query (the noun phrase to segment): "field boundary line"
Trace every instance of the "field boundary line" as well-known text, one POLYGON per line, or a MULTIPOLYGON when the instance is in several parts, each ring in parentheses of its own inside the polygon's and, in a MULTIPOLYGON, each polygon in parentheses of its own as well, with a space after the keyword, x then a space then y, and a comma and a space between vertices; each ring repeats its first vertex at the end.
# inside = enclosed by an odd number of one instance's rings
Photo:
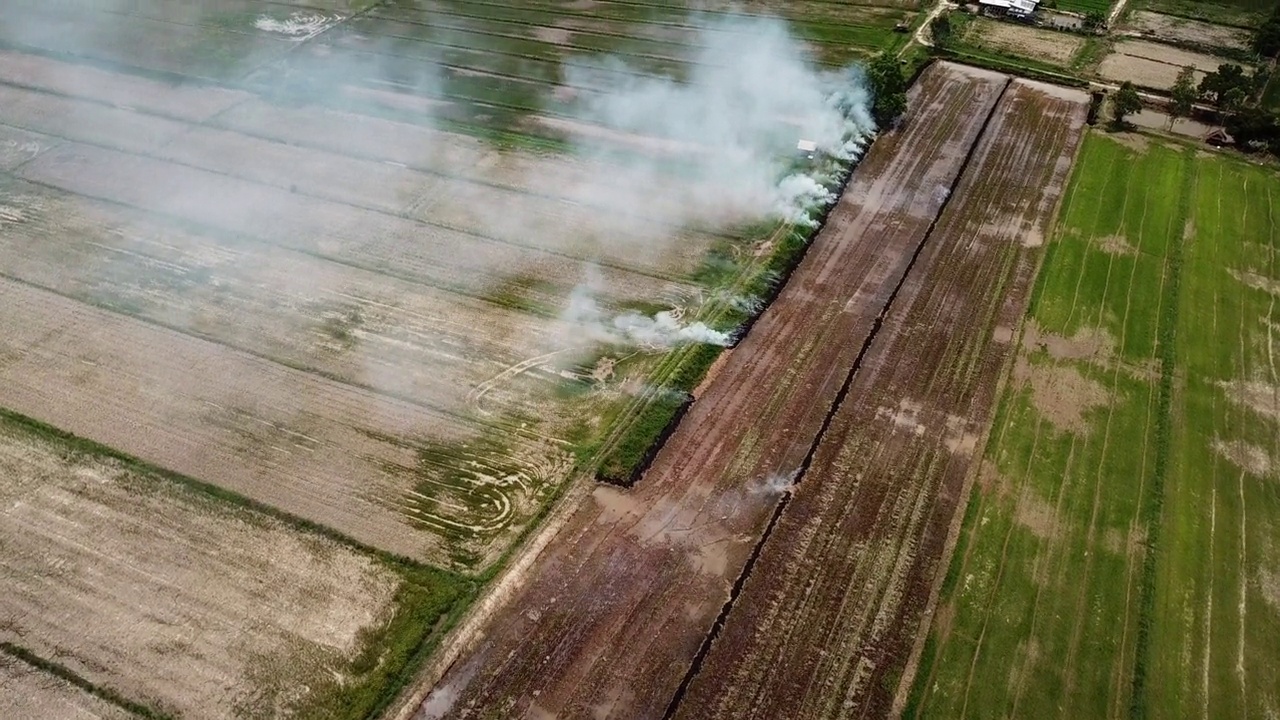
MULTIPOLYGON (((1147 466, 1151 432, 1155 425, 1153 421, 1153 410, 1158 404, 1158 389, 1152 387, 1145 409, 1141 470, 1140 471, 1135 515, 1130 519, 1130 533, 1134 532, 1142 525, 1141 510, 1148 474, 1147 466)), ((1130 633, 1130 622, 1126 619, 1122 630, 1112 693, 1112 700, 1109 704, 1109 710, 1112 718, 1119 718, 1121 713, 1126 647, 1130 633)), ((1125 618, 1129 617, 1132 611, 1133 578, 1132 567, 1126 562, 1125 618)), ((1164 303, 1166 299, 1165 288, 1168 281, 1168 273, 1162 272, 1156 307, 1157 322, 1164 308, 1164 303)), ((1153 344, 1153 355, 1150 359, 1158 362, 1158 348, 1153 344)), ((1167 220, 1171 222, 1182 218, 1172 217, 1167 220)), ((1127 364, 1121 357, 1115 361, 1127 364)), ((1167 258, 1167 254, 1159 258, 1163 261, 1167 258)), ((1167 234, 1172 232, 1171 227, 1166 229, 1167 234)), ((1143 251, 1139 249, 1138 256, 1142 255, 1143 251)), ((1174 235, 1168 234, 1168 238, 1172 239, 1174 235)), ((1139 237, 1138 248, 1142 245, 1139 237)))
POLYGON ((511 429, 500 422, 487 420, 479 416, 468 415, 438 407, 426 402, 344 378, 330 372, 283 360, 209 336, 200 334, 172 325, 115 308, 103 303, 87 301, 65 292, 23 279, 0 270, 0 279, 63 298, 71 302, 125 318, 140 324, 160 329, 196 341, 215 345, 232 353, 251 357, 291 371, 305 374, 326 381, 420 408, 438 416, 458 421, 465 425, 506 430, 511 429))
MULTIPOLYGON (((1104 477, 1108 451, 1116 405, 1114 401, 1123 363, 1116 362, 1111 369, 1111 402, 1107 402, 1107 417, 1102 437, 1102 445, 1094 478, 1094 493, 1089 524, 1085 540, 1086 546, 1091 548, 1096 538, 1097 519, 1102 501, 1102 490, 1108 479, 1104 477)), ((1070 696, 1074 688, 1078 650, 1082 640, 1083 624, 1077 623, 1072 634, 1064 670, 1065 695, 1070 696)), ((1125 306, 1116 351, 1122 358, 1128 333, 1130 312, 1138 264, 1136 259, 1132 264, 1129 278, 1125 284, 1125 306)), ((1143 186, 1142 214, 1137 231, 1139 246, 1147 228, 1146 222, 1151 202, 1151 185, 1147 184, 1143 186)), ((1106 298, 1111 288, 1111 270, 1114 266, 1116 257, 1113 253, 1109 258, 1107 283, 1095 328, 1101 326, 1105 321, 1107 313, 1106 298)), ((1088 600, 1087 585, 1082 581, 1079 597, 1076 603, 1076 617, 1086 617, 1084 610, 1088 600)), ((1090 550, 1085 557, 1083 578, 1089 578, 1097 553, 1090 550)), ((1127 191, 1120 215, 1122 219, 1128 215, 1129 195, 1127 191)))
MULTIPOLYGON (((667 282, 688 282, 681 277, 617 264, 606 260, 592 259, 562 251, 519 242, 485 234, 475 230, 412 216, 408 214, 361 204, 331 196, 320 195, 246 177, 224 170, 212 169, 181 160, 170 158, 150 152, 127 150, 98 141, 82 140, 46 132, 44 134, 67 142, 99 148, 107 151, 173 165, 259 187, 271 188, 292 194, 407 222, 413 225, 434 228, 497 244, 538 252, 576 262, 587 263, 667 282)), ((109 202, 115 202, 142 212, 178 218, 186 222, 205 224, 166 213, 160 213, 141 206, 65 189, 50 183, 29 179, 12 170, 7 173, 20 180, 55 188, 67 193, 109 202)), ((0 124, 28 131, 33 130, 0 120, 0 124)))
MULTIPOLYGON (((286 109, 247 89, 232 85, 209 82, 205 84, 245 92, 251 96, 201 120, 170 114, 159 110, 133 106, 127 108, 108 101, 33 85, 10 79, 0 80, 0 85, 55 97, 59 97, 114 110, 121 110, 139 115, 158 118, 194 128, 207 128, 287 147, 297 147, 350 159, 376 163, 386 163, 388 159, 345 150, 338 150, 309 141, 283 141, 272 136, 227 126, 218 120, 220 116, 248 102, 259 101, 275 109, 286 109)), ((640 213, 584 203, 562 196, 513 185, 507 185, 474 176, 448 173, 443 170, 419 165, 403 165, 404 169, 441 179, 529 197, 577 204, 650 222, 664 229, 681 230, 682 226, 660 221, 648 220, 640 213)), ((125 77, 141 77, 149 80, 173 83, 182 76, 156 78, 143 73, 131 73, 128 68, 101 68, 86 59, 31 48, 12 46, 0 39, 0 50, 43 57, 97 69, 125 77)), ((371 114, 336 106, 317 104, 324 111, 403 125, 436 133, 445 137, 458 137, 476 141, 476 136, 435 126, 416 123, 385 115, 371 114)), ((185 162, 125 149, 98 141, 81 140, 52 133, 48 129, 34 130, 7 122, 0 121, 3 125, 41 134, 67 142, 73 142, 175 163, 252 182, 257 182, 223 171, 209 170, 185 162)), ((723 231, 698 230, 708 237, 739 239, 738 235, 723 231)), ((489 103, 493 107, 528 110, 524 107, 489 103)), ((405 57, 394 54, 371 53, 389 57, 405 57)), ((542 138, 528 133, 519 133, 525 137, 542 138)), ((297 193, 327 200, 327 197, 297 193)), ((552 116, 538 111, 537 116, 552 116)), ((272 187, 282 187, 258 182, 272 187)))
POLYGON ((21 662, 40 672, 63 680, 93 696, 126 711, 135 716, 149 720, 176 720, 176 716, 130 699, 113 688, 94 683, 61 663, 45 658, 26 648, 7 641, 0 641, 0 652, 21 662))
POLYGON ((469 579, 473 578, 412 558, 368 545, 326 525, 307 519, 216 485, 146 461, 123 451, 70 432, 0 405, 0 420, 9 421, 37 434, 69 444, 77 450, 120 462, 130 469, 172 482, 220 502, 259 513, 286 524, 295 530, 324 537, 365 555, 379 559, 395 567, 431 570, 469 579))
POLYGON ((663 720, 672 720, 690 685, 700 672, 707 656, 723 628, 733 607, 772 533, 794 494, 794 488, 803 481, 834 418, 847 396, 852 384, 894 305, 896 299, 934 233, 935 229, 954 196, 954 191, 964 177, 977 150, 1013 79, 1006 76, 1000 91, 969 146, 958 170, 934 217, 912 253, 906 267, 884 303, 819 428, 792 481, 792 489, 784 493, 731 589, 729 596, 703 641, 663 715, 663 720))

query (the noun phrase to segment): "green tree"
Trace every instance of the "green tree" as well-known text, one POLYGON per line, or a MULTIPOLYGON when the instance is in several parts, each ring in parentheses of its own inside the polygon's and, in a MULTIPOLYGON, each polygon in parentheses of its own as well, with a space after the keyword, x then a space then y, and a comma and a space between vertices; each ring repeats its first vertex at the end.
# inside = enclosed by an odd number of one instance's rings
POLYGON ((1248 90, 1252 84, 1249 78, 1245 75, 1244 70, 1239 64, 1221 64, 1216 71, 1207 74, 1202 79, 1199 86, 1200 94, 1209 99, 1214 105, 1221 105, 1226 95, 1233 89, 1241 89, 1247 98, 1248 90))
POLYGON ((1106 24, 1106 16, 1102 11, 1096 10, 1091 10, 1085 16, 1083 23, 1085 29, 1090 32, 1096 32, 1104 28, 1106 24))
POLYGON ((950 43, 952 39, 953 30, 948 13, 944 13, 930 21, 930 29, 933 40, 936 45, 940 47, 947 47, 950 43))
POLYGON ((887 127, 905 112, 907 83, 900 64, 896 57, 887 53, 880 53, 869 65, 866 72, 873 98, 872 114, 878 126, 882 128, 887 127))
POLYGON ((1112 98, 1112 113, 1114 121, 1117 126, 1125 126, 1125 117, 1141 110, 1142 103, 1135 87, 1130 81, 1123 82, 1112 98))
POLYGON ((1275 57, 1280 56, 1280 5, 1278 5, 1270 18, 1261 25, 1254 38, 1253 45, 1256 52, 1265 57, 1275 57))
POLYGON ((1172 96, 1172 102, 1170 108, 1170 120, 1169 125, 1171 129, 1176 119, 1189 117, 1198 96, 1194 75, 1195 69, 1191 66, 1186 66, 1179 73, 1171 90, 1172 96))

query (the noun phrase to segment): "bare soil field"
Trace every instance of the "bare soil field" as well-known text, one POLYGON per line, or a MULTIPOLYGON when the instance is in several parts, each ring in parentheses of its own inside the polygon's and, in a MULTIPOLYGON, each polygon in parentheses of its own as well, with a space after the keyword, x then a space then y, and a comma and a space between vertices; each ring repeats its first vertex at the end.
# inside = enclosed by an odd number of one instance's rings
POLYGON ((1173 85, 1179 72, 1186 66, 1194 66, 1197 83, 1207 72, 1215 71, 1221 63, 1231 62, 1229 59, 1189 51, 1141 40, 1126 40, 1115 44, 1114 52, 1105 57, 1099 67, 1098 72, 1104 78, 1118 82, 1129 81, 1140 86, 1166 90, 1173 85))
MULTIPOLYGON (((400 577, 383 563, 326 539, 164 481, 142 475, 116 461, 70 450, 65 445, 6 420, 0 429, 0 543, 5 548, 0 573, 5 592, 0 595, 0 639, 65 666, 84 679, 144 705, 192 717, 231 718, 249 711, 274 716, 301 705, 331 681, 331 673, 342 675, 362 648, 362 634, 389 620, 400 577)), ((83 708, 87 716, 115 717, 58 685, 36 684, 49 700, 83 708)), ((36 681, 2 664, 0 671, 25 684, 36 681)), ((41 695, 33 694, 11 702, 34 702, 41 695)))
POLYGON ((965 41, 976 46, 1059 65, 1068 65, 1085 44, 1084 38, 1073 34, 1058 32, 1006 22, 1001 22, 979 17, 974 19, 966 28, 965 41))
POLYGON ((484 635, 456 661, 418 711, 420 717, 548 716, 661 717, 790 482, 788 478, 803 465, 832 405, 946 199, 1008 77, 944 63, 932 65, 913 89, 910 111, 900 130, 880 138, 854 173, 848 188, 781 294, 728 359, 633 491, 595 487, 527 572, 524 586, 495 614, 484 635))
POLYGON ((852 386, 768 538, 724 626, 679 706, 678 718, 883 717, 889 714, 896 679, 902 674, 937 574, 944 567, 948 531, 967 496, 967 479, 990 422, 998 378, 1015 348, 1009 339, 1025 308, 1043 242, 1064 189, 1086 117, 1087 95, 1015 79, 1005 92, 957 187, 854 377, 852 386))
POLYGON ((1215 24, 1147 11, 1138 11, 1129 15, 1123 28, 1158 40, 1164 39, 1206 46, 1243 50, 1249 47, 1251 40, 1250 32, 1242 28, 1215 24))
POLYGON ((62 679, 52 676, 8 655, 0 655, 0 716, 8 718, 57 718, 61 720, 127 720, 134 717, 131 713, 100 699, 62 679))

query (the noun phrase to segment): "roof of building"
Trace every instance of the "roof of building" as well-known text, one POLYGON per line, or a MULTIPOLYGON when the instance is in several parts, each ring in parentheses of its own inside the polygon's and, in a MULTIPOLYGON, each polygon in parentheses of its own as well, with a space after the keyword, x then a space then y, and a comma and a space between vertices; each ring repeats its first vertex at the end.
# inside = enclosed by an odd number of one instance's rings
POLYGON ((985 6, 1001 8, 1027 14, 1034 12, 1040 0, 979 0, 980 4, 985 6))
POLYGON ((797 142, 797 150, 803 152, 814 152, 817 148, 816 142, 802 139, 797 142))

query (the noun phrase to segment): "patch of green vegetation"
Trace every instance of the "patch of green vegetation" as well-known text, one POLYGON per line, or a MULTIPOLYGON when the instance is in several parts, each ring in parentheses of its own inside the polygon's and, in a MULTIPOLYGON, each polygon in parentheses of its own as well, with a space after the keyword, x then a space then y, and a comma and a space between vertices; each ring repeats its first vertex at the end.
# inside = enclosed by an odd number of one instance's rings
POLYGON ((548 293, 552 293, 557 289, 551 282, 533 273, 524 272, 513 274, 501 279, 481 296, 482 300, 510 309, 546 317, 554 317, 559 310, 547 304, 542 300, 548 293))
POLYGON ((655 391, 655 397, 644 402, 639 411, 631 420, 626 431, 605 452, 599 459, 598 479, 616 484, 630 485, 655 453, 661 441, 671 430, 690 401, 689 396, 724 349, 716 345, 699 344, 687 348, 675 369, 655 391))
POLYGON ((1198 0, 1138 0, 1137 7, 1165 14, 1212 23, 1234 26, 1252 30, 1258 27, 1267 13, 1275 6, 1274 0, 1220 0, 1216 1, 1198 0))
POLYGON ((966 46, 960 46, 935 51, 938 56, 976 66, 1060 85, 1083 87, 1089 83, 1058 66, 1017 56, 1008 55, 1000 52, 966 46))
POLYGON ((1202 157, 1196 164, 1189 201, 1176 325, 1167 331, 1169 361, 1176 367, 1171 379, 1167 474, 1162 503, 1153 507, 1152 598, 1143 602, 1150 635, 1145 660, 1145 689, 1139 708, 1147 718, 1197 713, 1216 718, 1264 717, 1276 705, 1274 689, 1280 686, 1280 618, 1275 591, 1263 589, 1280 576, 1276 528, 1280 523, 1280 495, 1276 491, 1274 469, 1280 461, 1280 426, 1271 404, 1249 401, 1248 386, 1270 397, 1279 384, 1272 346, 1280 268, 1275 256, 1280 239, 1280 178, 1274 170, 1217 155, 1202 157))
POLYGON ((409 568, 399 567, 403 579, 393 601, 394 612, 385 624, 362 632, 359 641, 362 650, 343 674, 347 679, 342 682, 332 677, 317 680, 305 705, 293 717, 321 720, 362 720, 379 717, 409 683, 440 641, 456 623, 479 590, 478 583, 443 571, 421 567, 409 568))
POLYGON ((1113 42, 1107 38, 1094 36, 1086 37, 1085 43, 1071 60, 1070 70, 1075 73, 1082 73, 1092 71, 1112 50, 1113 42))
POLYGON ((1280 111, 1280 72, 1273 72, 1270 77, 1261 97, 1261 105, 1266 108, 1273 111, 1280 111))
POLYGON ((1114 0, 1057 0, 1057 8, 1061 10, 1086 14, 1091 12, 1107 14, 1110 10, 1114 0))
POLYGON ((349 305, 325 314, 320 324, 320 332, 346 349, 353 347, 357 341, 356 332, 364 323, 364 318, 360 307, 355 305, 349 305))
POLYGON ((1151 370, 1161 351, 1161 324, 1169 322, 1171 262, 1184 222, 1183 201, 1192 153, 1156 145, 1140 153, 1100 133, 1088 135, 1027 315, 1032 332, 1061 339, 1026 347, 1002 399, 980 476, 967 507, 961 538, 949 569, 941 602, 951 622, 931 629, 932 658, 922 667, 913 692, 913 717, 1012 715, 1027 718, 1047 713, 1080 717, 1108 717, 1127 712, 1137 644, 1143 518, 1156 491, 1159 373, 1151 370), (1079 349, 1054 350, 1070 342, 1079 349))
MULTIPOLYGON (((779 288, 782 280, 800 262, 813 231, 808 228, 784 227, 774 222, 741 229, 740 234, 750 238, 771 237, 775 243, 762 262, 744 251, 741 241, 726 240, 713 249, 695 277, 704 287, 723 289, 727 295, 711 301, 703 313, 715 327, 740 328, 754 319, 779 288), (757 303, 742 303, 734 300, 751 299, 757 303)), ((652 381, 657 388, 650 398, 643 399, 633 415, 620 418, 626 425, 621 434, 606 446, 598 458, 597 478, 616 484, 631 485, 652 458, 661 442, 673 428, 690 401, 689 395, 699 384, 723 350, 720 346, 700 344, 673 351, 662 366, 652 372, 652 381)), ((580 450, 580 455, 591 456, 598 452, 604 437, 594 439, 580 450)))
POLYGON ((1247 408, 1235 383, 1250 381, 1274 388, 1276 370, 1267 351, 1280 272, 1275 256, 1280 234, 1273 198, 1280 196, 1280 179, 1268 169, 1182 147, 1092 132, 1087 138, 1027 316, 1040 338, 1050 333, 1060 339, 1026 348, 1007 388, 944 586, 939 615, 949 620, 933 626, 907 714, 912 717, 1009 716, 1249 717, 1265 713, 1271 688, 1280 686, 1280 623, 1256 579, 1276 572, 1274 534, 1280 503, 1266 472, 1280 457, 1276 419, 1247 408), (1076 419, 1062 415, 1074 403, 1076 419))

